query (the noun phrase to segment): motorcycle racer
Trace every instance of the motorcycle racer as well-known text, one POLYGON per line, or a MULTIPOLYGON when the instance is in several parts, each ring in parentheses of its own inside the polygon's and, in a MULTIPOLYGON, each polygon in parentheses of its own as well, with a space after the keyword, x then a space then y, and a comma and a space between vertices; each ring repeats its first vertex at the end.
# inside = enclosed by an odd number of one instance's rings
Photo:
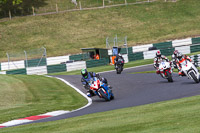
POLYGON ((165 56, 160 54, 162 53, 159 51, 156 52, 156 57, 154 59, 154 68, 156 69, 156 73, 159 74, 160 74, 159 67, 160 64, 162 60, 167 60, 165 61, 169 62, 169 59, 165 56))
MULTIPOLYGON (((114 66, 115 64, 115 68, 116 70, 118 60, 121 59, 123 60, 123 62, 125 61, 124 60, 124 59, 120 53, 119 53, 114 60, 115 62, 114 66)), ((124 64, 124 63, 123 64, 122 65, 122 69, 124 64)))
POLYGON ((107 79, 102 77, 97 73, 92 72, 88 72, 87 69, 82 69, 81 72, 82 77, 81 80, 82 84, 87 91, 87 96, 90 97, 94 96, 95 95, 93 91, 91 89, 90 91, 89 81, 92 79, 90 78, 97 77, 101 81, 106 84, 108 84, 107 81, 107 79))
POLYGON ((173 68, 177 68, 177 65, 176 65, 178 61, 177 56, 177 54, 180 52, 177 50, 175 50, 172 55, 171 58, 172 56, 172 64, 173 68))
POLYGON ((183 73, 181 64, 186 60, 190 61, 191 63, 192 61, 189 56, 185 55, 181 54, 183 53, 178 53, 177 56, 178 59, 177 66, 179 73, 178 72, 179 76, 185 76, 185 74, 183 73))

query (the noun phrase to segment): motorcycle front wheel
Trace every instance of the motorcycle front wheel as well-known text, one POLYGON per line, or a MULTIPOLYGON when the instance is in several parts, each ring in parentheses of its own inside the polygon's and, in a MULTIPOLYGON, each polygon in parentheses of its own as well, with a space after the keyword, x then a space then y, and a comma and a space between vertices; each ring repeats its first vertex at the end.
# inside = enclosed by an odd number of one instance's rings
POLYGON ((168 72, 170 71, 166 71, 166 74, 168 78, 167 77, 168 81, 169 82, 173 82, 172 75, 168 72))
POLYGON ((101 93, 102 99, 103 97, 106 101, 110 101, 110 98, 108 98, 108 94, 103 92, 106 90, 102 90, 104 89, 102 87, 99 91, 100 95, 101 93))
POLYGON ((118 65, 117 70, 116 68, 117 74, 121 74, 122 69, 121 65, 118 65))
POLYGON ((193 72, 191 72, 190 75, 196 83, 199 83, 199 81, 193 72))

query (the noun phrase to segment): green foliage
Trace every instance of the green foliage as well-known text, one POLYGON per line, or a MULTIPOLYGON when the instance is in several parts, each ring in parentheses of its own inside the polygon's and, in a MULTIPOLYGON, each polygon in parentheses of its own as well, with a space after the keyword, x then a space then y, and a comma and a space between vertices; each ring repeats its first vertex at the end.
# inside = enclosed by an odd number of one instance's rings
POLYGON ((6 0, 0 0, 0 5, 6 2, 6 0))
POLYGON ((15 6, 15 5, 18 5, 21 4, 23 2, 23 0, 0 0, 0 8, 1 6, 9 6, 10 7, 10 6, 15 6), (12 3, 12 4, 11 3, 12 3), (11 4, 11 5, 10 5, 11 4))
POLYGON ((18 5, 22 3, 22 0, 13 0, 13 5, 18 5))
POLYGON ((10 11, 12 15, 12 17, 15 16, 21 16, 22 14, 25 15, 31 14, 32 10, 31 10, 33 5, 36 8, 41 7, 47 4, 45 2, 44 0, 0 0, 0 18, 7 17, 8 17, 8 12, 10 11))

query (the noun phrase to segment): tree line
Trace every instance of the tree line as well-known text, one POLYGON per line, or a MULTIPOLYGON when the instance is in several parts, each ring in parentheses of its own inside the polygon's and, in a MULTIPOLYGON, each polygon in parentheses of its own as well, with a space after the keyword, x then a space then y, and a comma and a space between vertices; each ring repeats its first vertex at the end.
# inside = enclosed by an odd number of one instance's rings
POLYGON ((47 5, 46 0, 0 0, 0 18, 7 16, 8 16, 9 12, 12 12, 12 14, 17 16, 20 15, 27 15, 32 13, 32 7, 37 8, 42 7, 46 5, 47 5))

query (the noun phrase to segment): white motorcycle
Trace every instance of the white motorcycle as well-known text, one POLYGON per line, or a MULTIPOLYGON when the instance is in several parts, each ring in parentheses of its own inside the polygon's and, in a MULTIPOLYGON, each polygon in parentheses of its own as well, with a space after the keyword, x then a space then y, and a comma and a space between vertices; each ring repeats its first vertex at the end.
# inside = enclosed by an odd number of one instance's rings
POLYGON ((160 66, 159 64, 159 69, 161 77, 168 80, 168 82, 173 82, 172 75, 172 71, 170 63, 171 62, 161 61, 160 66))
POLYGON ((197 83, 199 83, 199 74, 198 69, 192 64, 194 63, 189 62, 191 61, 185 60, 181 63, 182 69, 182 70, 184 73, 188 78, 193 80, 197 83))

